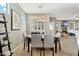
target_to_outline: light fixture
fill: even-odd
[[[42,8],[41,4],[40,6],[39,4],[38,8]]]
[[[76,20],[79,20],[79,15],[77,15],[76,18]]]
[[[77,14],[73,16],[74,20],[79,20],[79,14]]]
[[[39,10],[39,14],[38,19],[40,21],[45,21],[46,17],[42,12],[43,10],[43,6],[41,5],[38,6]]]

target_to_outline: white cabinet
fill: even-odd
[[[30,23],[31,25],[30,26],[31,32],[45,32],[46,28],[45,30],[47,20],[49,19],[47,15],[31,15],[30,18],[31,22]]]
[[[44,31],[45,29],[45,21],[43,21],[31,20],[31,31]]]

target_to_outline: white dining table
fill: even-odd
[[[41,34],[42,36],[43,39],[45,35],[46,35],[48,34]],[[25,36],[31,38],[31,35],[27,35]]]

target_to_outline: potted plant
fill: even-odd
[[[6,35],[3,39],[3,43],[5,44],[8,44],[8,37]]]

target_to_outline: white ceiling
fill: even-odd
[[[65,19],[66,20],[71,19],[72,16],[78,14],[79,14],[79,3],[19,3],[20,7],[27,13],[47,13],[51,16],[53,17],[57,17],[59,19]],[[38,7],[42,6],[41,7],[41,8]]]

